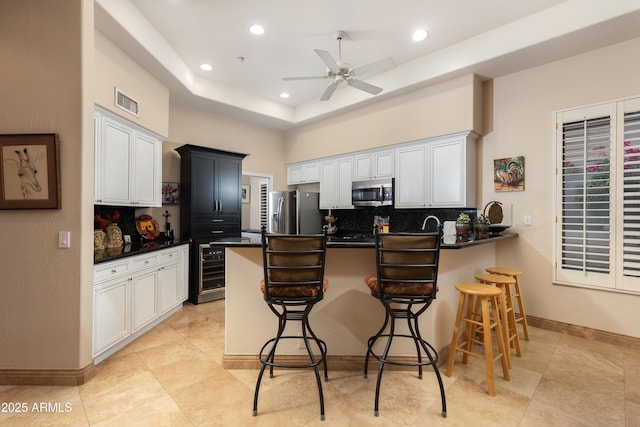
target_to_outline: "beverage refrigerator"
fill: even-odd
[[[319,193],[296,190],[291,191],[278,191],[270,192],[268,202],[267,231],[271,233],[288,234],[317,234],[322,233],[323,222],[321,213],[319,209]]]

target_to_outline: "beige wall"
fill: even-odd
[[[170,113],[169,140],[179,145],[186,144],[191,144],[235,152],[249,154],[243,161],[243,172],[250,172],[258,174],[273,174],[274,178],[273,185],[274,190],[286,188],[286,168],[284,164],[285,154],[284,146],[281,132],[263,127],[185,107],[171,104]]]
[[[25,0],[0,2],[0,49],[3,64],[0,91],[2,98],[0,105],[0,133],[58,133],[60,146],[61,210],[45,210],[0,211],[0,364],[0,368],[25,369],[76,369],[91,364],[92,251],[93,149],[93,127],[91,78],[93,47],[93,2],[89,0]],[[71,249],[57,249],[59,230],[71,231]]]
[[[290,131],[286,133],[286,162],[291,163],[400,143],[464,131],[472,130],[477,133],[481,133],[481,113],[479,109],[482,93],[482,86],[478,77],[473,75],[468,75],[389,99],[355,111],[341,114],[340,116]]]
[[[165,137],[168,135],[169,96],[169,90],[130,57],[125,54],[99,32],[95,31],[95,103],[108,110],[128,120]],[[130,97],[139,102],[139,118],[115,106],[114,102],[115,86]]]
[[[484,137],[481,180],[482,184],[482,203],[496,199],[513,209],[514,230],[520,233],[520,238],[500,247],[498,258],[500,264],[523,269],[523,281],[527,313],[542,318],[633,336],[640,337],[640,310],[640,296],[552,285],[553,252],[555,153],[554,142],[553,111],[626,97],[640,95],[640,38],[630,41],[543,66],[516,73],[494,80],[493,131]],[[495,193],[492,186],[492,159],[519,155],[525,156],[526,187],[524,192],[512,193]],[[522,226],[524,214],[532,215],[533,225],[526,227]]]

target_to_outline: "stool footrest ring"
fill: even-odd
[[[431,360],[423,361],[418,361],[414,362],[410,361],[403,361],[391,359],[384,359],[375,353],[371,347],[375,343],[373,341],[383,337],[390,337],[390,334],[380,334],[369,339],[368,345],[370,354],[377,360],[380,362],[393,365],[404,366],[427,366],[439,363],[438,362],[438,355],[436,350],[431,344],[424,340],[418,339],[410,335],[402,334],[394,334],[393,338],[407,338],[417,343],[427,346],[432,354],[429,355]]]
[[[326,358],[327,348],[326,343],[322,340],[316,341],[310,338],[309,341],[315,342],[319,347],[321,354],[313,357],[317,357],[317,361],[306,364],[282,363],[278,363],[271,361],[270,356],[272,352],[270,351],[265,354],[265,348],[276,341],[276,338],[272,338],[265,343],[261,349],[259,355],[259,359],[262,364],[274,367],[292,369],[305,369],[317,367],[323,363]],[[304,337],[296,336],[282,336],[278,338],[278,340],[289,339],[304,340]],[[310,356],[307,354],[300,354],[300,356]]]

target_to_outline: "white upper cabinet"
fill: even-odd
[[[319,204],[320,209],[348,209],[353,208],[351,194],[352,188],[353,156],[345,156],[321,162],[320,189],[320,199]]]
[[[377,150],[354,154],[353,159],[353,181],[357,181],[382,178],[392,178],[394,175],[394,149],[380,149],[382,150]]]
[[[135,204],[138,206],[161,206],[161,188],[162,142],[147,135],[135,131],[134,136],[134,165],[132,168]]]
[[[422,208],[428,205],[427,180],[426,182],[427,170],[427,154],[426,144],[420,144],[415,146],[401,147],[396,148],[395,156],[396,162],[396,168],[394,192],[394,206],[397,208]]]
[[[96,109],[94,121],[96,127],[95,134],[95,204],[108,205],[144,207],[161,206],[161,182],[162,176],[161,169],[162,141],[160,137],[110,113],[102,110]]]
[[[475,149],[476,135],[466,132],[422,141],[397,147],[395,153],[395,208],[448,207],[475,207]]]
[[[287,185],[293,185],[320,182],[320,164],[317,160],[312,162],[308,162],[292,164],[287,167]]]

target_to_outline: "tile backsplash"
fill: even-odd
[[[135,212],[135,208],[131,207],[120,207],[108,206],[94,205],[94,219],[95,221],[95,215],[99,215],[105,219],[112,218],[115,212],[118,211],[119,217],[117,223],[121,230],[123,235],[131,235],[132,238],[141,236],[137,232],[135,223],[136,219]],[[94,228],[98,228],[97,226],[94,221]]]
[[[460,212],[465,212],[474,220],[478,211],[474,208],[419,209],[395,209],[392,207],[380,207],[376,208],[361,208],[349,210],[332,210],[332,215],[338,218],[336,224],[338,228],[338,234],[356,232],[369,234],[373,232],[374,217],[379,216],[389,216],[389,228],[390,232],[419,232],[426,217],[432,215],[438,217],[441,222],[446,221],[455,221]],[[323,215],[329,213],[323,209]],[[432,225],[432,220],[427,225]]]

